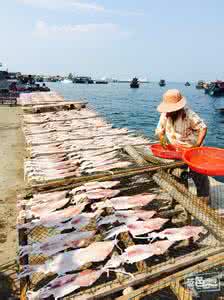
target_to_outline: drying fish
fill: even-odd
[[[120,255],[113,255],[109,261],[106,264],[104,268],[112,269],[113,268],[117,268],[121,265],[125,263],[134,263],[148,258],[154,255],[159,255],[164,254],[173,243],[172,241],[159,241],[152,244],[146,245],[134,245],[127,248],[126,248],[124,253]]]
[[[114,147],[107,147],[107,149],[105,148],[100,149],[96,150],[87,150],[84,152],[83,153],[84,156],[88,158],[89,157],[96,156],[94,157],[104,155],[110,153],[116,153],[117,155],[117,151],[118,147],[116,146],[112,146]]]
[[[123,223],[129,223],[137,221],[138,219],[147,220],[154,216],[155,213],[156,215],[156,211],[136,210],[127,210],[121,211],[123,210],[119,211],[115,211],[114,214],[103,217],[99,220],[98,219],[97,225],[99,226],[108,224],[112,224],[116,222]]]
[[[114,157],[117,155],[115,152],[112,152],[107,154],[98,156],[90,156],[90,155],[83,160],[81,167],[86,167],[90,164],[95,165],[93,166],[98,166],[107,162],[117,162],[118,160],[118,159]]]
[[[21,278],[25,277],[34,273],[46,273],[44,274],[52,273],[56,273],[60,275],[64,274],[67,272],[78,270],[79,268],[87,263],[94,262],[98,262],[102,261],[110,254],[113,249],[115,245],[116,241],[106,241],[102,242],[94,242],[89,246],[85,248],[75,250],[63,253],[57,255],[51,260],[46,261],[45,264],[39,265],[24,265],[24,271],[20,273],[19,277]]]
[[[122,256],[125,262],[128,263],[133,263],[144,260],[154,255],[154,252],[149,247],[149,245],[135,245],[127,248]]]
[[[32,291],[27,292],[27,294],[28,300],[39,300],[47,298],[51,296],[53,296],[55,300],[60,299],[65,296],[82,287],[92,286],[91,285],[106,271],[103,269],[99,270],[86,270],[79,273],[66,275],[64,276],[58,277],[50,282],[49,284],[39,290],[35,292],[30,292]]]
[[[117,159],[113,159],[111,160],[107,160],[96,162],[92,161],[86,162],[81,164],[80,169],[86,172],[87,172],[93,168],[95,169],[103,167],[101,168],[103,168],[107,166],[110,166],[114,164],[119,163],[119,160]]]
[[[120,210],[132,208],[145,206],[155,199],[157,195],[153,194],[138,194],[140,195],[130,196],[118,197],[102,202],[92,204],[92,209],[109,207],[113,207],[116,210]]]
[[[54,192],[41,194],[35,194],[33,195],[33,199],[35,202],[44,201],[42,202],[50,201],[54,199],[54,200],[58,200],[58,201],[65,198],[65,197],[67,193],[67,191],[62,191],[58,192]]]
[[[65,198],[59,201],[52,201],[48,203],[45,203],[33,206],[30,209],[31,213],[36,217],[43,216],[49,214],[54,211],[58,209],[62,208],[70,202],[69,198]]]
[[[169,219],[155,218],[145,221],[136,221],[133,219],[128,219],[129,224],[128,222],[127,224],[116,227],[110,230],[105,238],[106,240],[118,235],[119,234],[123,232],[129,231],[134,237],[145,234],[151,232],[155,230],[159,230]]]
[[[120,192],[120,190],[103,189],[95,189],[97,190],[93,190],[86,192],[87,198],[90,200],[96,200],[104,198],[112,198],[119,194]]]
[[[169,219],[157,218],[153,218],[146,221],[137,221],[133,223],[127,224],[128,229],[130,233],[134,236],[136,236],[144,234],[151,232],[155,230],[159,230],[165,223],[169,221]]]
[[[205,234],[208,232],[207,231],[204,227],[200,226],[183,226],[185,227],[177,228],[172,228],[166,229],[161,232],[155,233],[157,232],[153,232],[147,236],[150,238],[158,238],[163,239],[167,238],[170,241],[179,241],[191,238],[193,238],[194,241],[197,241],[199,238],[199,234]]]
[[[137,217],[137,219],[147,220],[153,217],[156,213],[156,211],[150,210],[151,211],[141,209],[135,210],[124,210],[118,211],[120,210],[115,211],[114,214],[117,218],[124,219],[124,220],[131,217]]]
[[[61,174],[56,174],[53,172],[49,175],[50,174],[37,175],[37,181],[42,181],[40,182],[44,181],[55,180],[63,179],[71,177],[78,177],[80,176],[80,172],[78,170],[74,172],[70,172]],[[34,179],[35,181],[35,176],[31,176],[33,181]]]
[[[112,189],[110,188],[114,187],[120,183],[119,181],[111,181],[99,182],[95,181],[97,182],[92,182],[86,183],[82,186],[78,187],[74,189],[69,193],[74,194],[75,194],[80,191],[87,191],[87,192],[92,190],[101,189]]]
[[[40,194],[34,194],[33,197],[28,200],[21,200],[18,205],[19,206],[25,205],[28,206],[40,204],[49,202],[54,201],[59,201],[65,199],[66,195],[67,195],[67,191],[63,191],[61,192],[56,192]]]
[[[159,255],[164,254],[173,243],[174,242],[168,241],[159,241],[148,245],[136,245],[128,247],[122,255],[126,263],[134,263],[148,258],[154,255]]]
[[[56,211],[51,213],[51,214],[40,217],[40,219],[35,219],[28,223],[22,224],[18,224],[17,226],[18,228],[31,229],[37,226],[52,227],[53,227],[59,223],[63,222],[70,219],[74,216],[80,214],[84,209],[88,202],[85,201],[85,202],[75,206],[71,206],[62,210]]]
[[[93,154],[91,156],[89,153],[88,158],[88,159],[94,162],[102,162],[107,160],[114,159],[117,155],[118,154],[114,151],[115,152],[111,152],[103,154],[99,156],[98,154],[98,156]]]
[[[90,173],[104,171],[109,171],[115,169],[127,168],[127,167],[131,165],[132,163],[125,161],[121,162],[119,162],[111,164],[106,165],[93,168],[85,170],[86,173]]]
[[[138,220],[138,217],[136,216],[132,216],[125,218],[119,218],[114,215],[110,215],[105,217],[104,217],[97,221],[97,226],[100,226],[108,224],[113,224],[117,222],[121,224],[124,223],[129,223],[134,222]]]
[[[74,195],[71,200],[71,203],[77,205],[83,202],[84,201],[88,201],[87,194],[84,192],[82,192],[82,193]]]
[[[77,194],[73,196],[72,201],[72,203],[76,203],[75,204],[79,203],[85,199],[93,200],[97,200],[105,198],[111,198],[119,194],[120,192],[120,190],[102,189],[98,189],[96,190],[91,190],[87,192],[82,192],[81,194]]]
[[[30,208],[31,210],[36,211],[36,210],[44,208],[46,206],[48,206],[50,212],[56,209],[59,209],[69,203],[70,199],[65,197],[61,199],[56,199],[50,198],[49,202],[48,200],[44,201],[35,202],[32,200],[28,202],[27,203],[26,208]]]
[[[85,246],[87,241],[95,235],[95,231],[88,231],[86,232],[71,232],[73,233],[60,234],[53,237],[48,238],[45,242],[41,243],[35,243],[31,245],[21,246],[19,250],[19,256],[22,257],[26,255],[36,255],[43,254],[49,256],[51,256],[57,253],[67,249],[70,248],[77,248]]]
[[[119,184],[121,182],[117,181],[108,181],[104,182],[92,182],[86,183],[83,185],[79,187],[75,188],[72,190],[71,190],[70,194],[75,195],[78,193],[83,192],[89,192],[93,190],[100,189],[110,189],[115,186]]]
[[[61,231],[69,229],[72,229],[79,230],[86,226],[90,223],[92,219],[96,217],[96,218],[99,217],[102,212],[100,209],[93,213],[84,213],[74,216],[69,222],[65,223],[60,223],[53,227],[57,227],[57,229]]]
[[[114,254],[111,259],[107,262],[105,266],[100,268],[99,270],[85,270],[79,273],[66,275],[58,277],[53,280],[44,287],[39,290],[35,292],[30,292],[32,291],[27,292],[28,300],[39,300],[47,298],[53,295],[55,300],[63,297],[71,293],[77,289],[83,287],[92,286],[100,276],[105,272],[111,271],[111,269],[116,269],[115,272],[120,272],[124,274],[131,275],[131,274],[121,271],[117,269],[121,264],[125,263],[125,257],[121,255],[114,256]]]

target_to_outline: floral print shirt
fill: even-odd
[[[166,113],[162,113],[156,130],[156,135],[163,133],[167,136],[166,137],[171,144],[179,144],[183,146],[194,146],[197,142],[199,132],[207,127],[203,120],[194,112],[190,108],[186,107],[184,108],[186,116],[183,119],[182,116],[178,117],[174,124],[172,120]]]

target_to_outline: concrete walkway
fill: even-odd
[[[24,145],[23,134],[21,128],[21,109],[17,107],[0,107],[0,299],[16,299],[16,292],[17,286],[15,278],[15,265],[17,244],[16,221],[17,210],[16,207],[16,195],[22,190],[24,185],[23,176],[23,171]]]

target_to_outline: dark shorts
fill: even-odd
[[[197,196],[200,197],[209,197],[210,192],[209,185],[209,181],[208,176],[194,172],[195,171],[190,170],[190,176],[193,180],[196,186],[197,190]]]

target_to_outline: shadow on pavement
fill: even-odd
[[[18,294],[18,282],[16,278],[16,264],[13,262],[7,264],[1,265],[0,266],[0,299],[3,300],[15,300],[19,299]]]

